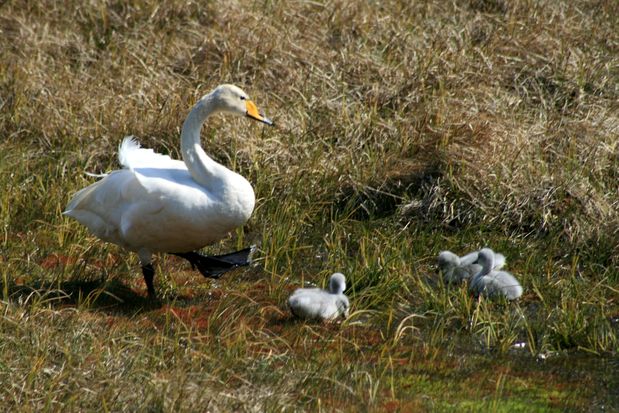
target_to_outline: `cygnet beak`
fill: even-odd
[[[247,100],[246,103],[246,115],[251,118],[259,121],[271,126],[273,126],[273,122],[259,112],[257,107],[254,102],[250,101],[252,100]]]

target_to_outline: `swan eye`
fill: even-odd
[[[244,101],[244,100],[248,99],[244,96],[240,96],[240,99]]]

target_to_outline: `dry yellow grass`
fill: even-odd
[[[387,1],[240,1],[224,2],[170,1],[8,1],[0,2],[0,278],[2,289],[0,329],[0,394],[6,410],[39,411],[268,411],[281,410],[402,411],[425,410],[565,411],[610,410],[618,406],[616,364],[619,311],[619,102],[619,4],[616,0],[536,1],[531,0]],[[90,237],[83,228],[59,215],[73,192],[93,180],[82,172],[102,172],[117,168],[116,149],[124,135],[136,135],[142,144],[177,158],[179,129],[191,105],[214,86],[225,82],[241,85],[277,123],[277,129],[258,128],[241,120],[215,118],[202,130],[204,147],[214,158],[249,177],[260,200],[249,225],[215,247],[216,252],[256,241],[260,246],[257,265],[214,283],[200,279],[174,259],[160,257],[162,307],[147,302],[134,257]],[[438,283],[433,262],[439,249],[471,250],[488,244],[503,252],[526,289],[519,304],[476,302],[464,291]],[[355,316],[344,326],[310,325],[289,320],[284,303],[288,292],[306,279],[320,284],[335,269],[346,273]]]

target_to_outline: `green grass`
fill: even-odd
[[[619,173],[619,5],[614,1],[504,1],[500,0],[348,2],[238,2],[229,4],[142,0],[134,2],[5,2],[0,5],[0,371],[2,409],[9,411],[562,411],[618,411],[619,283]],[[117,169],[116,150],[123,136],[134,134],[143,145],[179,158],[179,128],[193,102],[224,81],[240,85],[278,126],[272,129],[237,119],[215,117],[201,131],[206,152],[252,181],[259,202],[249,224],[207,250],[217,253],[256,243],[256,265],[207,281],[177,258],[161,256],[155,261],[160,304],[147,299],[136,256],[93,238],[81,225],[60,215],[72,194],[94,180],[83,173]],[[526,291],[516,304],[473,299],[463,287],[444,285],[436,271],[435,257],[443,248],[462,253],[487,245],[503,253]],[[353,315],[340,325],[294,321],[284,304],[291,291],[309,281],[323,287],[333,271],[345,272]]]

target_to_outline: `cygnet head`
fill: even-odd
[[[489,248],[484,248],[479,251],[478,259],[478,263],[482,266],[482,270],[481,274],[489,274],[494,267],[494,252]]]
[[[223,111],[242,116],[246,116],[269,125],[273,125],[272,121],[259,112],[258,108],[245,92],[235,85],[227,84],[223,84],[214,89],[212,92],[200,99],[213,105],[216,111]]]
[[[441,251],[438,256],[438,263],[439,269],[444,270],[451,267],[458,266],[460,263],[460,258],[455,254],[449,251]]]
[[[331,294],[342,294],[346,287],[345,278],[343,274],[338,272],[331,275],[329,285],[329,290]]]

